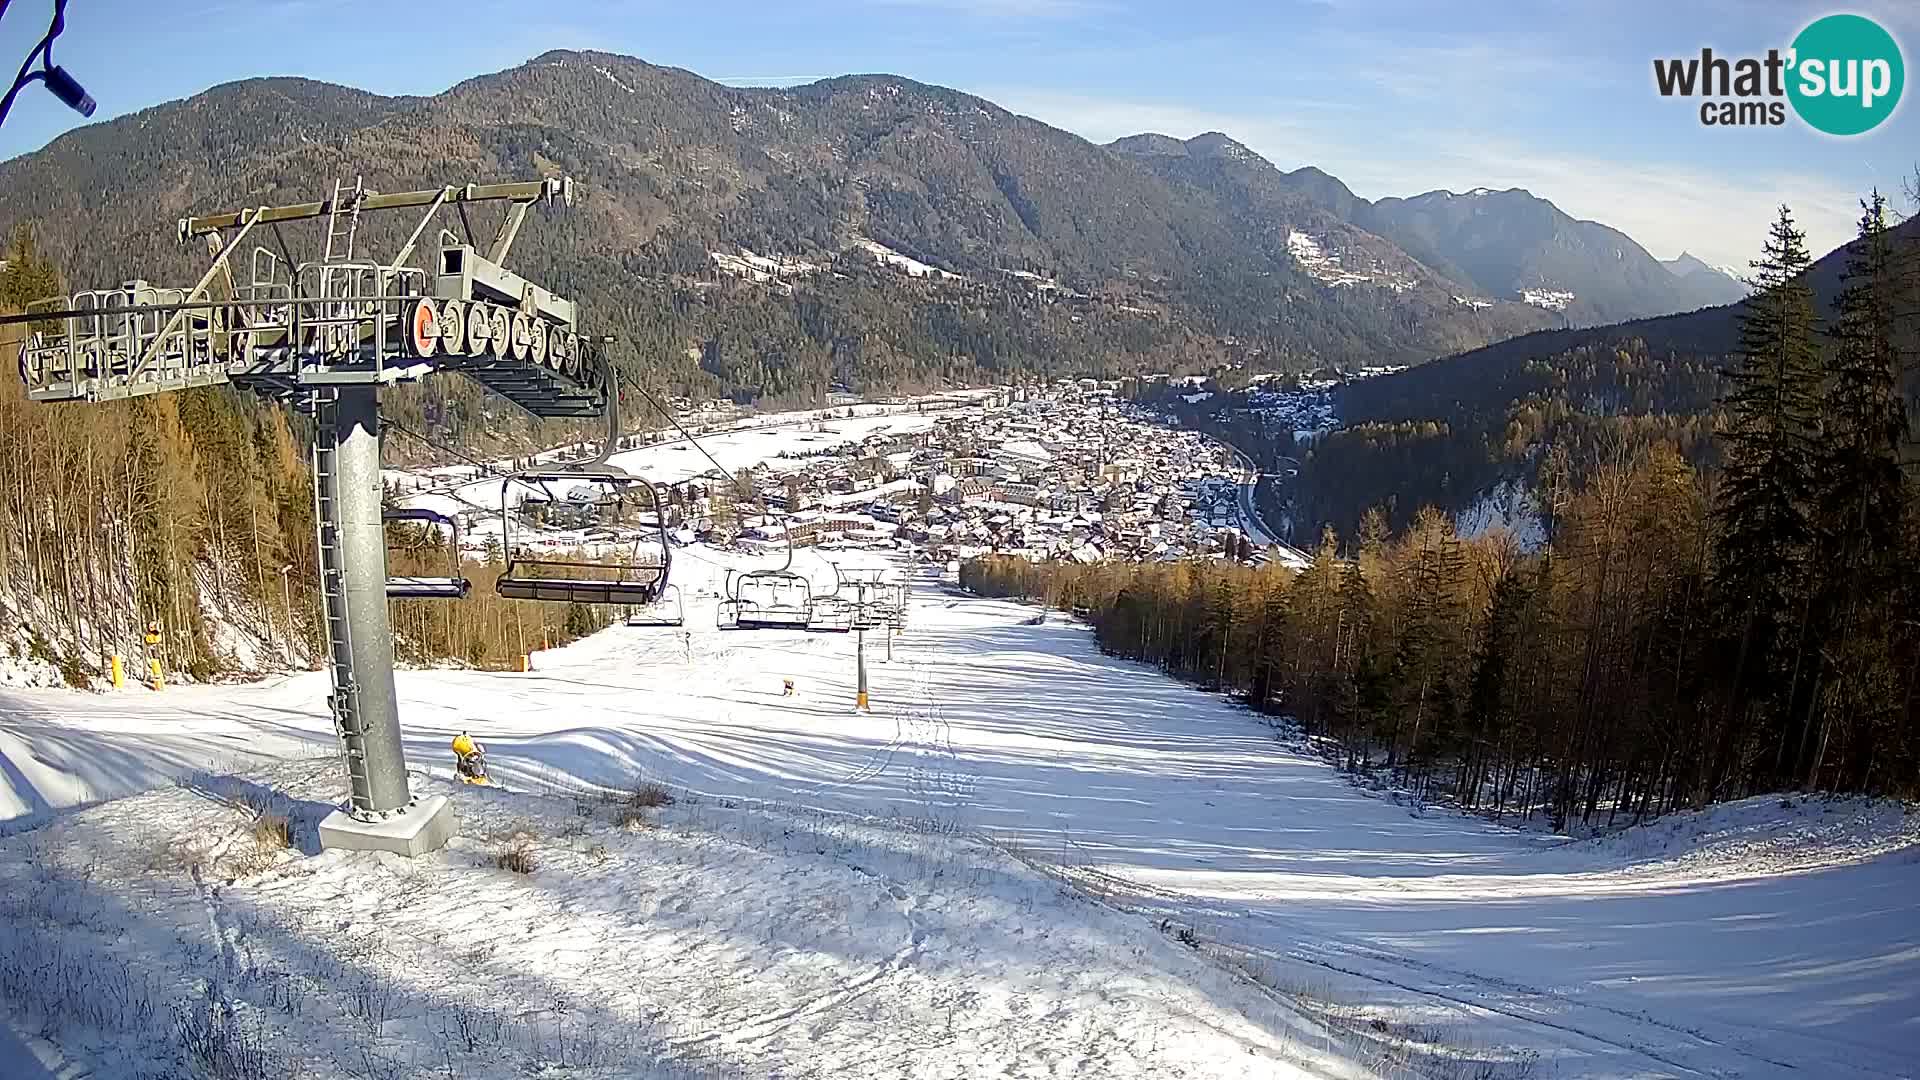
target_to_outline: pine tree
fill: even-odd
[[[1820,615],[1825,694],[1816,694],[1811,708],[1819,715],[1805,718],[1796,759],[1807,786],[1815,786],[1832,724],[1872,708],[1866,686],[1877,677],[1887,632],[1887,602],[1897,585],[1905,503],[1899,452],[1909,427],[1899,388],[1899,355],[1894,343],[1894,275],[1884,198],[1877,190],[1864,202],[1858,237],[1850,247],[1833,323],[1828,329],[1832,355],[1822,400],[1823,424],[1814,514],[1820,594],[1815,604]]]
[[[16,227],[0,261],[5,263],[4,269],[0,269],[0,308],[20,310],[28,304],[57,294],[60,290],[60,276],[51,259],[39,252],[31,225],[23,223]]]
[[[1809,505],[1813,493],[1818,425],[1818,358],[1813,297],[1803,275],[1810,262],[1801,232],[1784,206],[1754,267],[1754,289],[1741,314],[1740,365],[1724,373],[1731,387],[1720,403],[1726,414],[1721,436],[1725,461],[1713,508],[1717,527],[1713,584],[1723,623],[1731,632],[1730,720],[1717,758],[1728,768],[1735,739],[1753,733],[1736,719],[1764,706],[1778,719],[1788,709],[1793,691],[1790,663],[1780,663],[1804,620],[1803,568],[1813,533]]]

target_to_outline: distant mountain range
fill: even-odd
[[[1714,462],[1712,410],[1725,387],[1721,372],[1735,365],[1743,305],[1736,304],[1623,323],[1535,332],[1385,376],[1351,382],[1338,390],[1336,410],[1346,429],[1318,440],[1302,464],[1296,522],[1326,523],[1350,534],[1367,507],[1389,506],[1402,523],[1424,504],[1462,512],[1503,484],[1517,493],[1533,480],[1549,442],[1568,448],[1577,470],[1590,467],[1614,447],[1639,445],[1656,438],[1673,442],[1703,465]],[[1821,318],[1830,320],[1848,256],[1844,245],[1816,260],[1805,274]],[[1920,218],[1911,218],[1891,230],[1897,251],[1920,251]],[[1687,278],[1730,279],[1722,272],[1683,255]],[[1920,402],[1920,372],[1910,372],[1904,379],[1909,401]]]
[[[1696,283],[1701,289],[1710,289],[1725,297],[1715,303],[1731,303],[1743,298],[1749,291],[1746,272],[1732,267],[1711,265],[1685,251],[1677,259],[1662,261],[1662,265],[1678,278]]]
[[[30,221],[76,287],[103,287],[132,277],[189,282],[204,263],[173,243],[172,221],[193,212],[316,198],[340,175],[382,191],[563,172],[583,183],[580,206],[524,230],[515,262],[530,276],[579,295],[599,326],[635,343],[642,363],[667,384],[743,397],[815,398],[831,384],[872,390],[1014,375],[1243,365],[1277,370],[1419,362],[1541,329],[1655,315],[1735,299],[1737,285],[1705,268],[1662,265],[1621,232],[1571,218],[1523,190],[1366,201],[1317,168],[1283,172],[1226,135],[1134,136],[1103,147],[967,94],[884,75],[846,76],[788,89],[735,88],[621,55],[552,51],[518,67],[469,80],[433,97],[394,98],[288,77],[244,81],[66,134],[43,150],[0,164],[0,229]],[[368,219],[366,239],[391,247],[410,223]]]
[[[1371,248],[1369,255],[1389,251],[1424,266],[1428,279],[1446,283],[1471,297],[1527,303],[1563,313],[1571,325],[1593,325],[1730,303],[1745,294],[1738,282],[1689,256],[1664,265],[1625,234],[1601,224],[1577,220],[1523,189],[1428,192],[1411,198],[1368,201],[1353,194],[1339,179],[1311,166],[1285,173],[1227,136],[1216,132],[1181,141],[1158,135],[1130,136],[1109,146],[1140,157],[1165,178],[1206,189],[1238,191],[1258,187],[1275,203],[1304,202],[1347,227],[1342,239]]]

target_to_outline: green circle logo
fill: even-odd
[[[1838,14],[1821,17],[1802,30],[1793,42],[1787,92],[1795,112],[1812,128],[1831,135],[1852,136],[1872,130],[1893,113],[1904,87],[1904,65],[1900,49],[1891,35],[1873,20],[1855,14]]]

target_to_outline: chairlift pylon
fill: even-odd
[[[463,599],[470,593],[471,582],[460,574],[460,552],[458,523],[451,516],[423,508],[402,508],[382,511],[382,523],[406,522],[443,527],[449,531],[450,573],[445,577],[405,576],[389,576],[386,581],[387,599],[419,599],[428,600]]]

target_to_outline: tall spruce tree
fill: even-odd
[[[22,309],[29,303],[54,295],[60,291],[60,275],[53,262],[39,251],[31,225],[23,224],[16,226],[0,260],[0,308]]]
[[[1898,585],[1905,502],[1899,451],[1908,432],[1906,408],[1899,389],[1899,356],[1894,341],[1895,310],[1893,260],[1884,197],[1876,190],[1864,203],[1856,240],[1849,247],[1842,289],[1828,333],[1831,344],[1829,369],[1822,396],[1822,431],[1813,517],[1820,590],[1816,601],[1821,627],[1822,688],[1803,723],[1794,772],[1809,786],[1815,786],[1832,724],[1848,725],[1858,714],[1875,709],[1870,686],[1886,683],[1888,602]]]
[[[1814,532],[1810,511],[1816,472],[1820,372],[1813,295],[1803,276],[1810,263],[1802,232],[1783,205],[1758,260],[1753,263],[1755,291],[1743,305],[1739,365],[1724,372],[1730,388],[1720,402],[1725,414],[1721,436],[1725,462],[1716,494],[1713,586],[1723,625],[1730,634],[1732,679],[1728,691],[1729,711],[1717,757],[1722,774],[1731,769],[1736,745],[1755,736],[1754,721],[1779,729],[1795,692],[1790,650],[1805,623],[1806,593],[1803,571]]]

